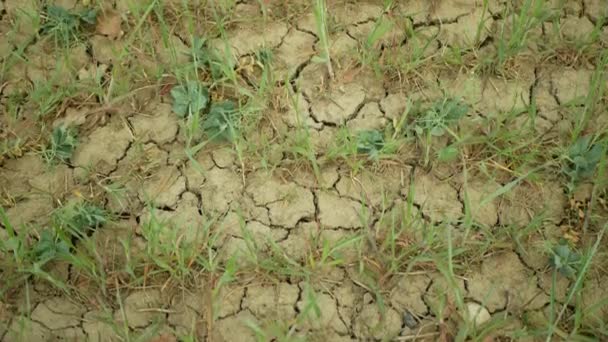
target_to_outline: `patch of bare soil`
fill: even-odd
[[[518,164],[488,157],[465,132],[454,132],[464,142],[467,160],[455,160],[444,165],[422,165],[421,144],[413,143],[365,171],[353,172],[348,160],[328,160],[324,152],[333,146],[342,126],[355,133],[396,127],[409,109],[408,99],[433,104],[445,94],[464,100],[471,110],[459,125],[487,133],[508,124],[517,129],[534,117],[532,131],[548,141],[559,140],[578,118],[568,117],[564,106],[582,107],[593,86],[595,65],[566,65],[553,61],[519,65],[513,75],[485,74],[462,66],[415,67],[411,75],[386,75],[364,66],[360,53],[384,12],[382,1],[328,1],[331,15],[331,53],[336,79],[331,80],[324,65],[312,61],[321,48],[311,9],[287,20],[272,20],[283,8],[266,0],[270,16],[262,18],[257,2],[239,2],[225,33],[234,64],[266,48],[273,54],[273,76],[280,82],[279,89],[288,88],[295,99],[279,98],[280,129],[271,121],[272,130],[289,137],[306,127],[320,165],[318,178],[308,167],[299,167],[289,154],[280,152],[273,168],[248,165],[229,145],[210,143],[189,158],[184,154],[185,127],[172,110],[166,90],[142,94],[137,107],[95,112],[93,102],[67,103],[49,124],[80,127],[82,133],[69,164],[48,166],[34,147],[0,161],[0,202],[13,226],[37,239],[57,209],[74,198],[96,201],[119,222],[91,233],[103,269],[91,271],[105,280],[103,292],[84,298],[49,289],[36,280],[29,287],[0,296],[0,341],[43,341],[66,340],[115,341],[138,335],[150,341],[175,341],[189,337],[212,341],[277,340],[284,331],[287,336],[319,341],[398,340],[450,341],[461,321],[482,330],[488,322],[501,322],[500,329],[489,339],[515,338],[528,317],[545,317],[552,298],[563,304],[573,283],[566,277],[553,279],[544,242],[563,239],[562,227],[572,227],[564,185],[555,179],[525,179],[499,195],[495,193],[522,174]],[[486,53],[498,36],[507,4],[502,1],[450,1],[398,1],[389,15],[396,22],[374,46],[382,62],[391,61],[391,57],[408,58],[417,53],[428,59],[450,49]],[[81,80],[117,67],[116,56],[127,42],[121,30],[121,17],[115,17],[83,46],[68,53]],[[16,62],[2,79],[0,102],[5,106],[11,93],[28,90],[19,83],[22,78],[29,84],[46,81],[57,60],[45,53],[46,43],[37,40],[24,49],[29,63]],[[161,41],[157,32],[141,32],[154,55],[137,60],[138,77],[159,72],[164,65],[189,63],[189,48],[177,34],[169,33],[169,42]],[[562,14],[562,35],[571,40],[578,39],[608,13],[608,7],[600,0],[573,1]],[[20,1],[0,1],[0,58],[6,58],[25,38],[36,34],[24,26],[12,30],[8,21],[19,14]],[[608,321],[606,301],[608,275],[603,267],[595,267],[578,300],[594,310],[593,319]],[[159,245],[181,269],[205,269],[182,283],[157,276],[151,261],[139,269],[114,269],[120,260],[131,266],[144,256],[161,261]],[[69,267],[65,269],[70,294],[87,287],[93,280]],[[478,251],[464,251],[452,243],[465,236],[479,245]],[[21,126],[2,118],[0,133],[7,138]],[[465,180],[461,175],[468,162],[484,164]],[[491,238],[507,231],[512,240],[487,247]],[[181,243],[202,246],[180,259]],[[543,40],[552,28],[549,22],[531,35]],[[220,270],[256,261],[255,265],[231,274]],[[449,242],[450,254],[436,252],[433,259],[424,256]],[[141,274],[136,286],[128,281],[129,271]],[[225,43],[217,37],[208,44],[222,50]],[[599,27],[604,46],[608,40],[607,27]],[[498,118],[505,113],[518,117],[507,123]],[[80,6],[76,1],[53,1],[58,4]],[[7,227],[0,227],[0,239],[7,239]],[[532,44],[523,49],[532,55],[538,47]],[[116,11],[120,11],[128,1],[116,1]],[[66,72],[62,84],[76,81]],[[110,184],[120,184],[120,191],[110,191]],[[163,43],[176,47],[171,54]],[[493,126],[481,127],[487,118]],[[590,195],[580,201],[588,204]]]

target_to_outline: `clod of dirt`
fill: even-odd
[[[467,291],[465,285],[464,280],[454,277],[453,281],[449,281],[441,274],[437,273],[432,275],[432,283],[427,292],[423,296],[424,300],[428,305],[431,312],[441,312],[442,307],[448,303],[456,303],[459,295],[461,298],[466,297]]]
[[[591,77],[592,77],[593,71],[584,69],[577,70],[569,69],[558,70],[553,73],[552,77],[552,81],[555,94],[559,102],[563,105],[584,97],[589,94]]]
[[[486,308],[479,304],[474,302],[469,302],[465,304],[466,306],[466,317],[477,327],[479,327],[491,319],[491,315]]]
[[[407,104],[407,99],[408,97],[404,94],[393,93],[389,94],[380,101],[380,105],[385,114],[387,118],[393,121],[400,119],[406,108]]]
[[[345,32],[340,32],[333,37],[329,48],[331,59],[337,61],[337,66],[346,65],[346,62],[353,60],[358,47],[358,42]],[[320,42],[317,48],[320,52]]]
[[[202,327],[205,323],[203,319],[200,314],[188,306],[180,305],[179,307],[173,308],[167,319],[167,321],[170,325],[174,327],[176,334],[183,336],[189,336],[192,332],[192,327]],[[202,337],[199,332],[195,332],[195,335],[202,340],[204,340],[204,334]],[[200,301],[200,298],[191,298],[195,301]]]
[[[330,7],[329,11],[333,16],[336,22],[337,23],[346,26],[356,24],[361,22],[373,20],[382,14],[383,8],[381,5],[362,1],[363,2],[349,3],[351,2],[336,3],[335,5]]]
[[[274,319],[278,318],[285,321],[289,321],[297,315],[294,306],[298,299],[299,290],[298,286],[285,283],[280,283],[277,285],[250,285],[247,289],[247,295],[243,301],[243,308],[249,309],[257,318],[262,320],[267,319]]]
[[[199,214],[198,207],[198,200],[196,196],[189,192],[185,192],[176,207],[175,211],[169,211],[158,209],[152,213],[146,208],[142,214],[141,219],[141,224],[146,225],[150,223],[153,215],[158,225],[151,227],[161,230],[158,232],[161,243],[173,244],[178,239],[186,243],[190,243],[202,240],[204,238],[203,233],[204,218]],[[141,227],[138,229],[145,229]]]
[[[406,189],[409,185],[404,183],[409,183],[411,167],[397,168],[395,167],[376,174],[369,172],[364,172],[352,177],[343,176],[336,184],[336,188],[341,197],[347,197],[374,207],[381,206],[385,200],[385,206],[398,196],[401,189]]]
[[[423,296],[431,281],[429,277],[425,275],[403,275],[397,284],[391,291],[389,296],[391,305],[400,312],[404,312],[408,311],[417,316],[422,316],[427,313],[428,309],[423,299]]]
[[[487,13],[484,13],[482,8],[476,8],[473,12],[467,15],[459,17],[456,22],[452,23],[444,24],[440,26],[440,33],[438,39],[445,44],[454,47],[458,47],[465,48],[474,46],[478,42],[483,42],[488,36],[493,23],[493,19],[491,15]]]
[[[453,222],[458,220],[462,215],[462,205],[459,200],[457,191],[451,185],[444,181],[440,181],[431,174],[424,174],[418,171],[413,184],[414,192],[413,199],[414,203],[420,206],[422,213],[433,222],[438,222],[447,220]],[[401,194],[407,195],[410,190],[404,189]]]
[[[345,123],[347,119],[351,118],[356,114],[356,110],[362,105],[366,97],[366,92],[364,88],[358,84],[354,83],[346,84],[342,89],[337,89],[329,92],[325,98],[315,99],[312,103],[311,107],[313,116],[319,121],[336,125],[341,125]]]
[[[408,327],[408,322],[404,318],[405,326],[401,332],[401,336],[410,340],[418,342],[436,342],[438,334],[437,333],[437,327],[436,320],[432,317],[426,317],[417,322],[414,326],[412,321]]]
[[[124,33],[121,28],[122,19],[119,13],[115,11],[111,10],[106,10],[97,18],[96,29],[96,33],[106,36],[112,40],[120,38]]]
[[[469,295],[476,301],[483,304],[490,312],[494,312],[506,308],[507,304],[509,309],[518,312],[525,310],[531,310],[540,308],[546,304],[548,299],[544,292],[537,287],[538,280],[534,273],[525,267],[521,262],[517,254],[510,252],[502,252],[485,258],[479,273],[475,273],[469,277],[468,286]]]
[[[140,192],[143,194],[142,184],[151,175],[155,175],[158,169],[167,164],[167,152],[160,150],[156,144],[151,143],[143,145],[137,144],[132,146],[127,152],[125,157],[119,162],[116,169],[111,175],[117,184],[121,186],[123,191],[108,194],[106,207],[113,212],[136,212],[140,210],[141,205],[139,197]]]
[[[406,38],[406,31],[400,21],[395,22],[393,21],[389,30],[375,42],[379,46],[388,47],[400,45]],[[367,38],[378,25],[375,21],[371,21],[348,28],[348,34],[362,43],[365,43]],[[370,47],[373,49],[376,47]]]
[[[539,286],[543,289],[545,293],[549,296],[553,293],[553,294],[558,302],[563,303],[565,302],[570,289],[570,285],[571,283],[569,278],[558,274],[556,280],[555,284],[553,284],[553,277],[552,272],[556,270],[549,270],[549,271],[538,273],[539,277]],[[546,263],[546,255],[545,257],[545,265]]]
[[[178,123],[176,117],[172,111],[171,105],[164,103],[157,103],[148,107],[151,114],[137,114],[129,119],[133,127],[133,132],[137,140],[144,142],[152,141],[160,145],[170,142],[176,137],[178,130]]]
[[[495,79],[488,81],[488,86],[484,87],[481,96],[481,101],[477,107],[481,112],[490,115],[498,115],[501,113],[508,113],[512,111],[524,110],[529,105],[531,81],[521,80],[505,80]]]
[[[277,80],[292,79],[292,78],[299,67],[308,61],[315,52],[314,49],[315,37],[308,33],[300,31],[295,29],[291,29],[284,39],[282,44],[278,47],[274,53],[273,67],[273,71],[278,76]]]
[[[38,225],[43,225],[48,222],[49,216],[54,209],[53,203],[52,199],[44,195],[30,195],[15,203],[15,205],[7,209],[6,212],[9,221],[13,227],[17,228],[30,223]]]
[[[14,47],[11,41],[11,39],[8,39],[8,35],[11,30],[11,29],[10,25],[6,22],[4,21],[0,21],[0,35],[7,38],[0,40],[0,59],[3,59],[9,56],[13,51]],[[0,9],[0,13],[2,11],[1,7]]]
[[[355,336],[360,340],[367,340],[372,338],[386,340],[391,340],[400,334],[402,323],[401,315],[397,311],[392,308],[386,308],[382,313],[378,305],[378,304],[371,301],[366,301],[361,310],[355,318],[353,328]]]
[[[328,189],[332,188],[339,178],[339,175],[336,166],[320,166],[320,179],[317,178],[312,170],[307,169],[303,168],[299,168],[289,173],[292,175],[291,179],[295,182],[301,186],[308,188],[319,189]]]
[[[89,39],[92,49],[93,58],[97,61],[104,64],[111,65],[113,61],[117,61],[118,56],[120,55],[124,48],[125,43],[120,40],[112,40],[106,37],[99,35],[95,35]]]
[[[241,310],[241,305],[243,298],[245,295],[245,287],[241,286],[223,286],[219,292],[216,303],[215,304],[214,309],[218,317],[221,318],[236,314],[237,312]]]
[[[492,78],[485,82],[478,75],[470,75],[460,74],[456,76],[451,75],[447,79],[444,75],[440,78],[440,82],[447,93],[454,97],[462,99],[471,104],[474,108],[488,116],[494,116],[503,113],[525,109],[529,103],[529,97],[530,87],[533,81],[533,73],[527,73],[522,79],[514,80],[508,80]]]
[[[314,310],[310,310],[307,321],[306,319],[301,328],[308,330],[321,330],[328,329],[340,334],[348,334],[348,328],[340,318],[337,308],[336,299],[325,293],[317,293],[315,296],[315,300],[320,312],[320,316],[314,315]],[[297,302],[297,306],[300,312],[304,312],[308,302],[304,299]]]
[[[248,328],[248,323],[252,323],[259,324],[258,319],[247,310],[243,310],[235,315],[221,319],[214,323],[214,328],[210,335],[214,337],[210,340],[221,342],[229,342],[237,340],[244,341],[253,341],[257,339],[252,329]]]
[[[147,203],[152,203],[153,206],[164,208],[175,208],[180,196],[186,189],[185,179],[175,167],[170,166],[166,166],[157,171],[149,178],[145,179],[142,187],[139,192],[139,197],[142,202]]]
[[[150,342],[178,342],[177,338],[176,337],[169,329],[165,327],[166,332],[164,332],[160,334],[156,337],[150,340]]]
[[[331,246],[336,246],[345,241],[354,238],[359,233],[350,229],[320,229],[319,234],[321,243],[326,242]],[[365,251],[368,247],[368,244],[358,244],[354,243],[346,247],[340,248],[340,259],[345,264],[353,264],[360,261],[360,248]],[[324,276],[329,277],[329,274]],[[337,272],[337,270],[332,272]],[[337,273],[333,275],[339,274]]]
[[[328,228],[339,228],[352,229],[364,227],[360,213],[362,209],[361,204],[350,199],[341,197],[332,193],[322,191],[317,193],[318,199],[319,219],[322,226]]]
[[[380,106],[388,119],[394,123],[399,121],[407,110],[412,108],[407,108],[408,100],[412,102],[412,104],[418,101],[425,103],[433,102],[439,99],[443,96],[437,87],[431,84],[436,82],[433,77],[432,83],[427,83],[427,86],[424,86],[406,94],[402,93],[390,93],[380,100]]]
[[[131,136],[128,129],[122,121],[118,120],[113,120],[105,126],[99,128],[94,131],[76,148],[73,158],[73,165],[78,166],[75,170],[75,177],[81,178],[87,175],[87,170],[97,173],[106,175],[115,168],[117,162],[125,153],[131,141]]]
[[[231,51],[232,57],[239,57],[245,55],[254,53],[258,51],[262,48],[271,48],[278,47],[281,43],[283,39],[287,34],[288,30],[287,24],[283,21],[270,23],[264,25],[254,22],[244,22],[238,24],[235,29],[227,33],[228,39],[227,43]],[[220,51],[225,51],[226,47],[224,42],[219,39],[210,40],[210,46]]]
[[[460,198],[466,206],[466,200],[468,200],[468,208],[470,211],[474,221],[486,227],[494,227],[498,222],[498,201],[496,198],[483,206],[479,205],[500,187],[500,185],[493,182],[489,182],[485,183],[480,181],[472,181],[465,185],[463,185],[460,191]]]
[[[324,124],[315,122],[310,115],[309,104],[301,93],[297,93],[292,95],[294,99],[285,99],[286,103],[282,104],[286,109],[284,114],[282,116],[283,121],[290,127],[310,127],[316,129],[321,129]],[[291,103],[292,100],[295,103]]]
[[[108,319],[112,320],[111,314],[107,313],[100,312],[94,311],[90,311],[85,314],[82,326],[87,338],[87,341],[96,342],[113,342],[118,340],[112,336],[116,336],[116,334],[113,328],[110,324],[105,323]]]
[[[257,206],[253,200],[248,196],[243,196],[237,200],[239,202],[234,204],[235,207],[241,210],[243,216],[246,220],[259,222],[270,227],[271,223],[269,217],[269,212],[268,208],[264,207]]]
[[[312,99],[326,90],[329,85],[329,79],[326,66],[320,63],[310,63],[304,67],[300,73],[299,77],[295,79],[296,89],[304,94],[308,99]],[[300,113],[300,115],[305,115],[305,113]]]
[[[53,122],[53,128],[64,126],[67,127],[78,127],[82,125],[86,122],[86,113],[92,108],[88,107],[78,108],[68,107],[65,111],[64,115]]]
[[[114,318],[115,322],[126,322],[129,327],[133,329],[138,328],[142,328],[147,326],[164,315],[162,312],[156,310],[160,308],[161,294],[159,290],[143,290],[132,293],[124,299],[124,311],[119,309],[114,314]]]
[[[170,325],[174,327],[175,331],[178,335],[185,336],[192,334],[192,327],[201,327],[205,326],[203,312],[201,307],[202,303],[201,297],[190,294],[185,298],[175,303],[170,309],[171,311],[168,316],[167,321]],[[204,340],[204,336],[198,330],[195,333],[200,340]],[[198,308],[193,308],[194,305]]]
[[[39,155],[32,154],[28,154],[20,158],[7,160],[0,171],[0,190],[14,198],[26,195],[31,191],[31,186],[28,181],[41,175],[46,168]]]
[[[270,247],[269,240],[276,242],[285,238],[288,233],[285,229],[273,228],[257,221],[251,221],[244,223],[242,218],[236,213],[231,211],[226,216],[219,225],[222,234],[227,234],[230,236],[242,239],[251,238],[256,247],[261,250],[265,250]]]
[[[393,202],[392,208],[388,210],[383,211],[379,218],[375,223],[373,227],[378,243],[382,243],[387,240],[394,231],[400,232],[398,239],[406,243],[423,243],[428,228],[427,223],[418,208],[414,204],[398,199]],[[382,208],[378,210],[384,210]]]
[[[559,39],[574,43],[578,43],[587,41],[595,28],[594,24],[586,17],[578,17],[578,15],[561,18],[559,25]],[[554,28],[552,23],[544,23],[545,31],[557,35],[556,28]]]
[[[605,18],[608,17],[608,7],[606,5],[604,0],[583,0],[585,12],[586,15],[590,16],[591,19],[596,22],[601,18]]]
[[[65,9],[70,10],[74,9],[77,5],[79,1],[77,0],[55,0],[51,2],[56,6],[59,6]]]
[[[562,227],[558,226],[559,223],[544,222],[534,231],[526,235],[525,243],[518,245],[516,250],[522,262],[528,267],[534,270],[539,274],[541,274],[548,271],[548,260],[550,253],[547,247],[549,245],[558,245],[564,236],[564,232]]]
[[[428,10],[428,2],[421,0],[412,0],[414,1],[400,2],[395,2],[395,11],[401,15],[406,17],[410,19],[414,25],[418,25],[427,22]]]
[[[427,9],[430,13],[430,19],[434,21],[438,21],[441,23],[457,20],[466,15],[474,11],[483,7],[483,4],[477,1],[471,0],[429,3],[422,0],[415,0],[427,3],[429,7]]]
[[[435,26],[431,26],[427,27],[421,27],[415,30],[413,36],[409,38],[399,51],[402,53],[402,59],[404,55],[411,60],[415,60],[417,58],[422,57],[426,58],[432,56],[438,52],[440,48],[440,43],[436,38],[439,33],[439,27]],[[399,54],[396,54],[394,58],[397,58],[396,62],[399,62]]]
[[[71,83],[76,79],[76,75],[72,70],[79,70],[89,63],[89,58],[84,45],[75,46],[71,48],[59,57],[53,58],[49,58],[49,50],[44,41],[39,41],[39,43],[29,46],[26,53],[30,56],[26,68],[26,73],[28,78],[31,82],[44,84],[52,79],[55,84],[67,85]]]
[[[50,341],[52,336],[51,332],[41,324],[25,317],[18,317],[13,319],[3,340],[8,342],[17,341]]]
[[[56,297],[41,303],[35,308],[31,315],[32,319],[42,324],[49,329],[54,330],[80,326],[81,317],[86,310],[80,306],[73,303],[64,298]]]
[[[350,83],[355,83],[365,91],[365,102],[374,101],[379,102],[386,94],[382,77],[376,73],[371,68],[353,67],[353,61],[346,60],[343,69],[339,69],[338,68],[336,78],[344,85],[340,84],[335,88],[342,90],[346,89],[345,86]],[[352,58],[352,51],[349,56]]]
[[[152,35],[142,37],[143,41],[156,42],[155,48],[158,61],[164,65],[185,65],[190,62],[192,51],[189,47],[185,45],[180,38],[173,34],[169,35],[166,39],[161,39],[160,33],[156,32]]]
[[[232,202],[239,198],[242,192],[242,179],[238,174],[230,170],[219,169],[215,167],[204,173],[206,180],[202,185],[199,185],[198,193],[201,195],[203,204],[203,209],[208,212],[225,212],[229,207]],[[197,191],[195,184],[189,180],[189,186],[192,190]]]
[[[516,187],[504,196],[499,208],[499,216],[500,224],[505,225],[517,225],[524,226],[528,224],[535,215],[543,215],[544,220],[558,224],[564,215],[564,210],[566,203],[566,198],[559,183],[555,182],[546,182],[538,185],[522,184]]]
[[[364,105],[354,118],[347,123],[347,126],[351,132],[355,132],[365,130],[382,130],[387,125],[387,121],[380,109],[378,102],[371,102]]]
[[[310,141],[317,155],[323,154],[325,150],[326,152],[335,142],[335,138],[338,131],[338,127],[331,127],[325,126],[321,131],[311,130],[309,131],[310,135]]]
[[[52,331],[54,341],[82,341],[86,339],[86,335],[82,329],[78,327],[73,327],[57,330]]]
[[[225,147],[221,148],[215,149],[212,152],[212,158],[217,167],[224,169],[233,166],[236,160],[235,150],[230,147]]]
[[[540,115],[554,124],[563,118],[559,111],[559,104],[551,92],[551,82],[548,76],[545,78],[545,73],[539,72],[540,76],[534,88],[533,93],[537,110]]]
[[[289,232],[288,237],[284,240],[278,243],[278,244],[282,249],[284,253],[294,260],[299,261],[304,260],[312,252],[313,244],[313,240],[317,233],[318,227],[316,223],[312,222],[303,222]]]
[[[220,262],[225,263],[230,260],[234,260],[238,265],[246,264],[251,254],[249,246],[245,240],[243,239],[231,236],[229,236],[222,240],[221,244],[218,244],[217,258]]]
[[[205,177],[206,173],[210,170],[215,166],[211,153],[198,153],[192,161],[187,161],[186,166],[183,172],[187,180],[187,184],[188,190],[197,193],[199,192],[201,187],[205,182],[206,178]],[[170,158],[169,163],[177,162],[182,157],[178,156],[176,157]],[[183,147],[179,148],[181,154],[184,148]]]
[[[308,190],[293,183],[284,184],[263,174],[255,174],[247,186],[246,191],[253,199],[258,206],[266,206],[269,210],[269,215],[270,219],[273,224],[289,228],[295,227],[296,223],[301,220],[306,218],[310,218],[314,215],[315,211],[312,193]]]
[[[608,290],[606,286],[608,279],[607,275],[601,276],[597,275],[586,281],[582,293],[582,301],[583,305],[586,309],[583,310],[586,316],[586,320],[600,322],[608,320],[608,305],[606,302],[606,298],[608,298]],[[599,305],[598,303],[603,303]]]

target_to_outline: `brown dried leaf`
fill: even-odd
[[[97,33],[107,36],[111,39],[117,39],[121,37],[123,33],[121,28],[121,24],[122,20],[120,14],[114,11],[109,10],[101,14],[97,21],[96,29]]]

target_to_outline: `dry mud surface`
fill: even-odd
[[[227,38],[237,61],[264,46],[272,50],[277,79],[289,80],[276,88],[292,87],[295,101],[279,96],[253,141],[289,137],[301,123],[309,127],[311,140],[319,155],[319,175],[270,142],[265,162],[277,166],[270,169],[253,156],[240,156],[230,144],[208,144],[190,159],[184,153],[184,127],[171,109],[171,98],[164,92],[141,92],[129,103],[96,111],[94,102],[67,103],[52,124],[70,123],[82,132],[70,164],[49,168],[38,154],[27,152],[1,161],[0,176],[3,205],[13,226],[45,227],[56,208],[72,198],[96,199],[114,219],[92,234],[107,280],[103,293],[73,266],[58,262],[48,272],[77,290],[78,295],[69,295],[39,279],[0,298],[0,341],[49,341],[60,340],[125,341],[125,332],[149,341],[173,341],[189,336],[208,341],[255,341],[255,327],[263,327],[269,341],[273,330],[289,332],[290,338],[321,341],[388,340],[449,340],[454,332],[451,319],[466,317],[480,327],[489,321],[503,322],[485,341],[520,340],[517,335],[547,318],[551,302],[564,303],[572,281],[560,276],[554,285],[544,242],[559,239],[573,202],[556,176],[521,182],[507,193],[488,202],[481,202],[514,177],[493,166],[464,175],[461,162],[424,166],[414,143],[393,159],[354,173],[349,163],[322,158],[343,125],[351,130],[382,129],[400,118],[409,97],[431,102],[445,92],[465,100],[473,110],[460,124],[467,129],[488,131],[480,119],[536,105],[535,120],[529,131],[545,140],[560,139],[575,120],[562,106],[588,94],[595,64],[579,61],[573,64],[555,59],[539,62],[521,59],[508,76],[482,76],[461,66],[420,66],[407,75],[380,75],[358,65],[357,53],[383,10],[381,1],[328,1],[335,30],[331,34],[331,52],[337,78],[330,82],[324,65],[311,62],[319,41],[310,7],[281,19],[283,5],[269,5],[277,16],[262,24],[257,1],[240,1],[234,9],[236,18],[245,18],[228,27]],[[393,15],[429,39],[428,57],[454,46],[466,46],[480,38],[482,51],[493,47],[505,3],[491,0],[485,9],[481,0],[397,1]],[[219,265],[248,263],[252,241],[259,259],[269,255],[287,265],[306,265],[306,271],[282,273],[280,264],[272,276],[256,266],[243,267],[225,284],[221,272],[206,272],[183,283],[139,269],[139,285],[127,281],[126,270],[110,268],[126,257],[120,240],[130,239],[129,253],[153,253],[147,224],[153,216],[159,223],[154,243],[173,249],[181,242],[208,245]],[[424,248],[430,225],[441,240],[461,241],[465,233],[482,247],[497,232],[528,227],[540,217],[536,230],[516,235],[468,259],[458,255],[452,280],[445,278],[447,260],[414,260]],[[601,0],[570,1],[559,13],[562,35],[573,38],[591,29],[607,6]],[[125,41],[97,34],[88,39],[87,50],[70,53],[77,71],[112,67],[113,47]],[[39,53],[41,42],[33,42],[25,51],[32,63],[14,65],[1,96],[25,83],[41,80],[55,63]],[[409,58],[416,43],[399,23],[381,38],[382,59]],[[385,249],[378,249],[394,226],[404,229],[395,249],[419,246],[397,270],[387,268]],[[578,300],[589,305],[607,297],[607,269],[595,267]],[[340,251],[342,263],[336,267],[319,262],[324,240],[333,243],[359,235],[364,238]],[[35,143],[35,129],[26,122],[10,122],[10,128]],[[4,0],[0,32],[18,8],[19,1]],[[155,59],[140,59],[144,70],[167,59],[160,44]],[[120,197],[107,195],[101,188],[116,181],[124,187]],[[1,42],[0,53],[7,53],[26,31]],[[186,50],[180,26],[170,36],[178,47]],[[456,313],[456,291],[469,313]],[[211,243],[204,227],[208,221],[217,233]],[[461,226],[469,217],[477,228],[467,233]],[[545,41],[549,26],[530,33]],[[520,111],[521,118],[505,124],[522,125],[527,115]],[[599,127],[608,121],[607,113],[595,119]],[[608,305],[597,312],[608,320]],[[607,31],[605,26],[600,33],[605,49]],[[128,12],[118,0],[115,10]],[[484,158],[471,149],[470,158]],[[588,201],[588,194],[582,192],[579,201]],[[529,56],[538,48],[531,42]],[[413,220],[396,222],[405,215]],[[312,294],[317,307],[310,308]]]

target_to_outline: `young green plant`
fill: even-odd
[[[326,65],[328,73],[329,73],[330,79],[334,80],[334,73],[333,69],[330,55],[329,38],[329,34],[327,26],[327,9],[326,5],[325,0],[315,0],[313,6],[315,20],[318,38],[319,38],[320,50],[320,55],[313,57],[313,62],[322,63]]]

